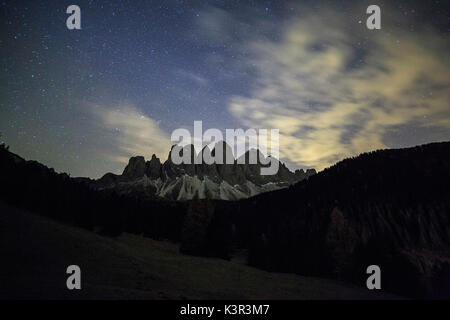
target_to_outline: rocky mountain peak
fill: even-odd
[[[122,176],[128,179],[134,179],[142,177],[145,173],[146,169],[145,158],[142,156],[134,156],[136,157],[131,157],[128,164],[125,168],[122,174]]]
[[[212,151],[211,152],[211,156],[219,162],[216,164],[233,164],[235,161],[233,150],[225,141],[220,141],[215,144],[215,145]]]
[[[146,167],[145,172],[147,176],[148,177],[152,179],[159,179],[157,178],[161,177],[161,163],[159,158],[157,158],[155,154],[153,154],[151,160],[146,162]]]

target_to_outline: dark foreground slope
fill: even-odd
[[[73,227],[6,205],[0,201],[0,254],[1,258],[0,273],[0,299],[81,299],[257,299],[390,299],[394,296],[356,287],[336,281],[288,274],[270,273],[246,266],[234,261],[187,256],[179,254],[177,245],[129,234],[124,234],[115,239],[104,237],[84,229]],[[82,290],[66,290],[66,267],[75,263],[81,267]]]
[[[450,298],[450,143],[444,142],[397,150],[384,150],[363,154],[355,158],[347,159],[288,189],[265,194],[240,202],[236,212],[236,219],[241,239],[250,249],[249,260],[252,265],[270,270],[292,272],[307,275],[324,276],[350,280],[362,285],[366,280],[366,267],[373,264],[380,266],[382,273],[382,287],[389,291],[415,297]]]

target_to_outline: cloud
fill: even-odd
[[[179,77],[184,80],[191,82],[199,86],[205,86],[209,84],[209,81],[204,77],[196,73],[183,70],[180,69],[175,72],[174,71],[175,76]]]
[[[346,157],[356,155],[362,152],[389,147],[398,147],[388,141],[386,133],[395,126],[426,126],[446,129],[446,139],[450,138],[450,66],[444,55],[444,41],[431,31],[423,30],[412,33],[389,28],[390,32],[365,30],[365,26],[356,22],[349,23],[345,16],[322,11],[318,14],[306,15],[292,22],[280,41],[251,41],[247,48],[253,57],[247,62],[257,67],[257,79],[249,96],[235,96],[230,100],[229,111],[244,126],[255,128],[278,128],[280,132],[280,157],[301,166],[324,168]],[[367,46],[358,50],[355,46],[359,37],[368,42]]]
[[[162,159],[166,158],[171,146],[170,138],[167,133],[160,128],[158,122],[151,118],[145,115],[133,106],[128,105],[115,108],[109,108],[97,106],[92,109],[100,120],[101,132],[106,135],[111,137],[110,141],[114,141],[114,146],[109,150],[110,154],[110,160],[121,163],[128,163],[129,157],[140,155],[144,156],[148,159],[153,154]]]

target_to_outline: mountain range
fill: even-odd
[[[278,163],[279,171],[274,175],[261,175],[261,168],[267,166],[269,159],[256,149],[249,150],[239,158],[235,159],[231,147],[223,141],[216,144],[211,151],[206,145],[201,152],[202,156],[200,161],[193,145],[186,145],[181,149],[180,157],[187,153],[191,158],[190,164],[174,164],[171,155],[174,150],[173,146],[166,161],[162,163],[160,159],[153,154],[150,160],[146,161],[143,156],[137,156],[130,158],[128,164],[120,176],[109,172],[91,184],[99,190],[111,189],[116,191],[120,194],[133,194],[150,199],[162,198],[169,200],[190,200],[197,194],[200,199],[236,200],[250,197],[264,192],[271,191],[287,187],[292,184],[308,178],[317,172],[313,169],[299,169],[294,172],[290,171],[282,162]],[[222,164],[217,163],[207,164],[204,159],[215,156],[219,146],[223,156]],[[227,158],[232,159],[233,163],[225,163]],[[256,163],[250,164],[250,159],[257,159]],[[279,161],[273,157],[271,161]]]

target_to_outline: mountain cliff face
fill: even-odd
[[[207,146],[201,151],[202,155],[201,160],[196,153],[193,145],[187,145],[179,152],[179,156],[189,155],[190,163],[173,164],[171,155],[175,148],[169,152],[168,158],[163,164],[154,154],[148,162],[141,156],[132,157],[121,175],[108,173],[92,184],[99,189],[112,189],[122,194],[137,194],[151,199],[160,198],[171,200],[190,200],[197,193],[200,199],[206,198],[210,199],[235,200],[249,197],[264,192],[280,189],[307,178],[316,173],[314,169],[290,171],[285,165],[280,162],[277,174],[273,175],[261,175],[260,170],[267,165],[269,159],[258,151],[253,149],[248,151],[238,159],[235,159],[231,148],[224,142],[219,142],[220,146],[216,145],[211,151]],[[212,159],[216,156],[223,159],[222,163],[213,163]],[[257,163],[251,165],[249,159],[256,159]],[[225,163],[227,159],[232,160],[232,164]],[[216,152],[223,152],[217,156]]]

